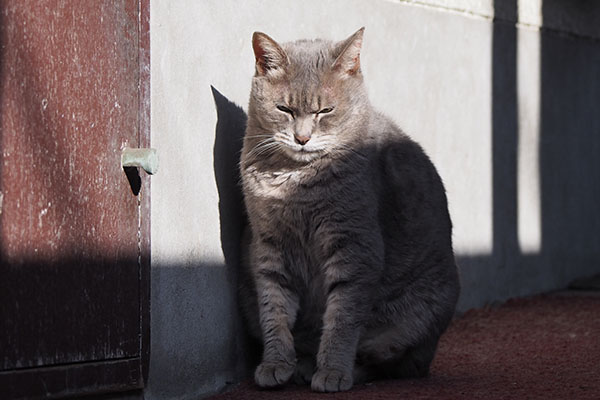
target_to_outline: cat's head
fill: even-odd
[[[280,44],[262,32],[255,32],[252,39],[256,62],[256,71],[253,82],[249,108],[249,119],[246,139],[249,144],[248,156],[283,154],[296,161],[309,162],[326,154],[349,148],[360,138],[369,105],[360,67],[360,54],[364,27],[345,40],[337,43],[323,40],[304,40]]]

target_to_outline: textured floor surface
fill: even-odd
[[[456,319],[441,340],[429,377],[423,379],[379,381],[354,387],[351,391],[326,395],[311,392],[308,387],[290,385],[278,390],[261,390],[250,381],[244,382],[227,392],[211,398],[211,400],[238,399],[284,399],[288,400],[305,399],[489,399],[600,399],[600,296],[596,293],[567,292],[562,294],[543,295],[525,299],[512,300],[499,307],[473,310]]]

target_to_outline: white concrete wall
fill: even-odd
[[[454,227],[454,242],[462,272],[463,292],[459,306],[463,310],[490,302],[565,286],[570,279],[595,272],[600,257],[593,244],[600,242],[600,218],[593,211],[600,194],[584,184],[598,182],[600,167],[592,155],[600,152],[600,120],[590,104],[600,104],[600,87],[597,77],[600,60],[598,7],[589,10],[570,5],[563,15],[557,1],[514,2],[485,0],[374,0],[236,1],[152,0],[151,5],[152,99],[152,144],[160,153],[160,172],[152,178],[152,355],[147,399],[187,399],[222,388],[228,382],[238,380],[243,371],[241,331],[235,304],[236,224],[240,211],[232,174],[236,161],[228,159],[237,139],[223,136],[239,125],[240,113],[232,103],[246,108],[254,66],[250,40],[253,31],[260,30],[280,41],[319,37],[339,40],[366,25],[362,64],[372,103],[392,118],[426,148],[446,184]],[[556,33],[538,29],[545,18]],[[211,85],[220,93],[213,96]]]
[[[376,107],[390,115],[410,134],[423,144],[437,164],[447,186],[456,227],[456,248],[459,253],[485,253],[491,250],[490,121],[490,48],[491,26],[487,20],[383,1],[373,3],[362,1],[331,1],[312,8],[302,2],[289,3],[274,1],[261,2],[260,7],[251,2],[157,2],[152,4],[152,113],[153,143],[161,152],[161,172],[153,181],[153,258],[156,263],[196,260],[222,262],[219,234],[218,197],[212,168],[213,147],[216,116],[211,85],[233,102],[246,107],[254,64],[250,41],[253,30],[263,30],[281,42],[306,37],[345,38],[363,25],[367,27],[362,62],[372,101]],[[479,200],[468,205],[468,219],[461,215],[461,205],[474,197]],[[332,25],[331,17],[342,9],[345,15]],[[468,146],[457,139],[470,132]],[[476,216],[477,229],[473,229],[472,215]]]

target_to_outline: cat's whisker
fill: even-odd
[[[341,149],[345,151],[346,151],[345,156],[348,157],[350,156],[349,152],[350,153],[354,154],[362,158],[366,158],[366,156],[359,151],[355,149],[350,146],[343,143],[332,143],[332,153],[336,154],[340,154],[343,153],[339,150]]]
[[[265,143],[259,143],[251,149],[248,153],[247,155],[249,156],[253,156]]]
[[[264,137],[269,138],[274,136],[271,134],[257,134],[255,135],[246,135],[245,138],[257,138]]]
[[[248,152],[248,156],[250,157],[254,156],[264,147],[272,144],[276,142],[271,138],[269,138],[259,142]]]
[[[271,143],[268,145],[263,146],[260,151],[256,153],[256,155],[257,157],[263,155],[269,155],[279,148],[280,145],[279,144],[275,142],[276,143]]]
[[[263,141],[261,142],[251,150],[248,154],[249,157],[258,157],[262,155],[269,154],[271,154],[267,152],[276,150],[280,145],[281,144],[276,141],[272,140],[267,140],[269,141]]]

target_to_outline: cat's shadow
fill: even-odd
[[[243,195],[240,181],[239,162],[247,120],[247,115],[243,109],[228,99],[215,88],[211,86],[217,114],[217,119],[213,152],[215,177],[219,196],[219,206],[221,245],[227,267],[229,284],[237,288],[241,259],[241,243],[244,230],[248,223],[243,202]],[[245,332],[240,332],[244,342],[245,353],[243,357],[246,373],[250,373],[260,359],[260,345]]]
[[[213,154],[215,176],[219,198],[220,229],[222,250],[228,267],[235,270],[240,263],[240,244],[241,236],[246,220],[243,203],[243,196],[240,184],[239,161],[247,119],[247,115],[243,109],[229,100],[215,88],[211,86],[216,108],[217,116]]]

